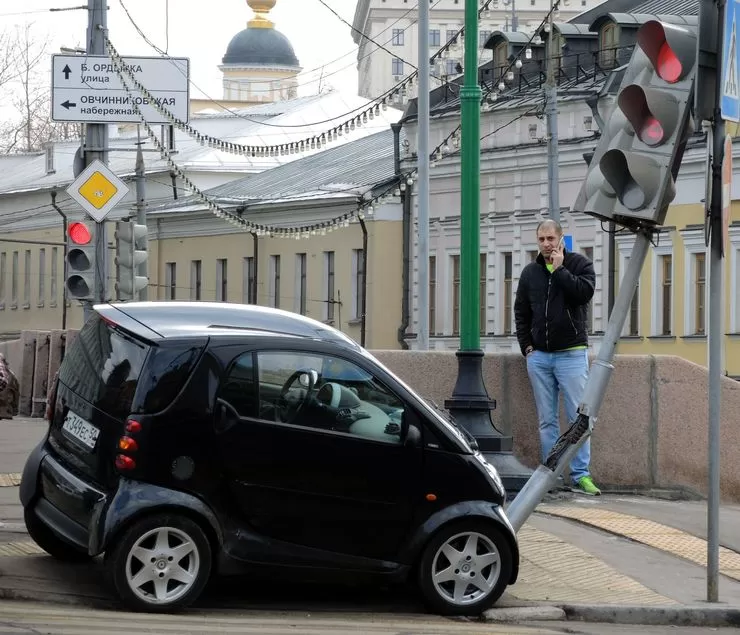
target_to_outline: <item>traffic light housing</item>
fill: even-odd
[[[138,275],[139,266],[147,262],[148,256],[148,233],[147,226],[128,221],[117,221],[115,230],[116,257],[115,255],[116,277],[115,287],[118,300],[133,300],[138,299],[139,292],[148,286],[148,277]]]
[[[696,70],[696,32],[691,28],[651,20],[640,26],[634,51],[625,73],[615,105],[588,168],[586,177],[574,205],[576,210],[632,228],[661,226],[664,222],[668,207],[676,194],[675,183],[687,140],[693,131],[692,105]]]
[[[91,221],[73,221],[68,225],[66,239],[66,277],[65,284],[68,298],[84,301],[96,301],[96,280],[95,269],[97,265],[96,256],[96,224]]]

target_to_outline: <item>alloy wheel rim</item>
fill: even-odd
[[[487,536],[477,532],[461,532],[451,537],[440,546],[433,559],[431,573],[434,586],[438,594],[447,601],[457,606],[463,606],[475,603],[487,597],[493,590],[500,576],[501,566],[500,554],[496,546]]]
[[[200,568],[200,556],[198,548],[193,538],[183,531],[172,527],[159,527],[145,533],[137,540],[128,553],[126,564],[126,579],[129,586],[136,596],[147,603],[161,605],[173,603],[185,595],[196,582]]]

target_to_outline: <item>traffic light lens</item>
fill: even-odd
[[[664,41],[658,53],[657,70],[659,76],[665,81],[671,83],[675,83],[681,78],[682,72],[682,66],[680,61],[667,42]]]
[[[78,222],[70,224],[68,231],[69,237],[75,244],[84,245],[89,244],[92,238],[91,232],[84,223]]]
[[[646,144],[650,146],[657,145],[662,142],[664,135],[664,130],[660,122],[655,117],[647,117],[643,124],[643,125],[640,135],[640,139]]]

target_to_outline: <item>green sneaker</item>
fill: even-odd
[[[601,494],[600,490],[594,483],[590,476],[585,476],[578,479],[577,483],[572,489],[573,491],[583,493],[587,495],[593,496],[597,496]]]

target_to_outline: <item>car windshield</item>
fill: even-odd
[[[461,426],[457,424],[454,418],[446,411],[441,408],[433,401],[419,396],[417,392],[395,374],[370,353],[363,349],[363,354],[370,359],[392,377],[417,399],[418,403],[442,425],[454,435],[463,445],[471,453],[478,449],[477,443],[474,437],[466,430]]]

